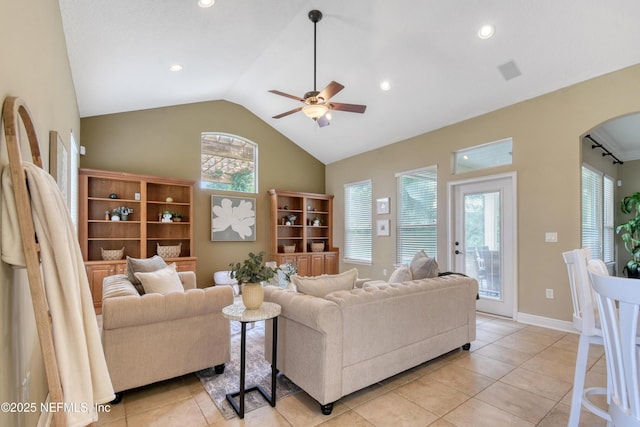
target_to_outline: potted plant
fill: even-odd
[[[112,210],[112,214],[111,219],[113,221],[118,221],[120,220],[125,221],[128,219],[128,215],[132,213],[133,213],[133,209],[122,206],[121,207],[117,207]]]
[[[640,192],[635,192],[633,195],[624,197],[621,203],[621,211],[626,214],[633,214],[634,216],[624,223],[617,226],[616,231],[621,237],[624,243],[625,248],[630,253],[631,258],[623,269],[629,278],[640,278]]]
[[[264,252],[260,252],[259,254],[249,253],[249,258],[245,259],[242,263],[230,263],[230,277],[237,280],[239,285],[243,285],[242,290],[242,297],[243,303],[247,309],[255,309],[259,308],[263,301],[264,297],[264,293],[261,282],[271,279],[275,274],[275,269],[266,266],[263,261]]]
[[[175,222],[180,222],[182,221],[183,215],[180,213],[174,212],[172,217],[172,221]]]

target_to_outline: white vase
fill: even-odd
[[[242,300],[245,307],[250,310],[258,309],[261,305],[264,299],[264,291],[261,283],[244,283],[242,290]]]

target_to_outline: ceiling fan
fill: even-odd
[[[350,104],[331,102],[328,101],[345,87],[341,84],[333,81],[320,91],[316,91],[316,25],[322,18],[322,13],[317,10],[311,10],[308,14],[309,19],[313,22],[314,26],[314,90],[306,93],[303,98],[275,90],[270,90],[269,92],[296,100],[305,104],[305,105],[272,117],[278,119],[300,111],[318,123],[319,127],[323,127],[329,125],[329,120],[326,114],[331,110],[335,110],[359,113],[364,113],[367,105]]]

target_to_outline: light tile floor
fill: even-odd
[[[471,351],[457,350],[336,401],[331,416],[322,416],[318,403],[302,391],[278,401],[276,408],[266,406],[246,414],[244,419],[225,420],[201,385],[199,379],[193,374],[126,392],[122,403],[110,406],[111,412],[102,414],[96,425],[114,427],[171,426],[187,427],[208,426],[294,426],[298,427],[325,426],[374,426],[378,427],[425,426],[441,427],[460,426],[539,426],[544,427],[567,426],[569,414],[578,335],[518,323],[484,315],[477,315],[477,340],[472,343]],[[603,348],[592,346],[586,383],[590,386],[602,386],[607,382]],[[583,409],[579,426],[606,426],[605,422]]]

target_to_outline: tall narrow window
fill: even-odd
[[[614,183],[612,178],[586,165],[582,165],[582,246],[588,248],[592,257],[601,259],[606,263],[614,262]]]
[[[396,262],[404,264],[409,263],[417,251],[423,250],[430,256],[435,257],[437,253],[437,166],[396,174],[398,190],[396,241]]]
[[[246,139],[229,134],[205,132],[201,134],[201,188],[250,193],[257,193],[258,189],[257,180],[258,148],[256,144]]]
[[[345,260],[354,262],[367,263],[372,263],[372,182],[369,180],[347,184],[345,186]]]

